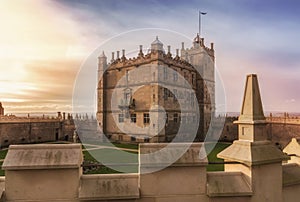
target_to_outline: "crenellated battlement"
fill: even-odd
[[[172,57],[172,55],[170,51],[167,52],[169,53],[165,53],[161,51],[154,50],[149,53],[145,55],[140,51],[138,56],[136,57],[130,58],[126,58],[125,54],[125,50],[124,53],[122,57],[114,60],[112,59],[110,64],[109,62],[108,66],[107,71],[112,70],[118,70],[132,66],[136,66],[137,67],[144,64],[148,64],[154,61],[161,61],[170,66],[176,66],[180,68],[184,68],[186,69],[193,70],[193,66],[189,63],[181,58],[178,54],[178,50],[177,48],[177,53],[175,57]],[[114,53],[111,54],[114,55]]]

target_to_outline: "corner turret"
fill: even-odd
[[[165,52],[163,47],[163,43],[158,39],[158,36],[156,36],[156,38],[151,44],[151,52],[160,51],[164,53]]]
[[[102,76],[104,71],[106,70],[107,66],[107,58],[104,53],[104,51],[102,51],[102,53],[98,58],[98,81],[100,80]]]

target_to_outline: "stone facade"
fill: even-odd
[[[8,116],[4,116],[0,117],[0,147],[7,147],[12,144],[23,144],[36,143],[61,140],[66,141],[73,141],[73,135],[75,128],[74,122],[71,116],[65,117],[65,112],[62,116],[60,112],[57,117],[50,118],[46,117],[17,117],[12,115]]]
[[[173,140],[178,132],[181,123],[196,124],[197,120],[201,120],[199,126],[195,126],[197,131],[196,140],[203,140],[210,124],[212,114],[214,114],[215,104],[214,49],[212,43],[209,49],[204,44],[204,39],[197,36],[193,43],[193,47],[189,49],[185,49],[183,43],[180,56],[177,48],[175,57],[172,57],[170,45],[167,50],[169,51],[165,52],[163,45],[157,38],[151,45],[151,49],[148,54],[144,54],[140,45],[140,51],[137,58],[126,58],[124,49],[121,58],[117,50],[117,59],[114,58],[114,52],[112,55],[111,63],[107,63],[107,58],[103,53],[99,56],[98,71],[99,82],[98,85],[98,102],[97,119],[104,134],[114,141],[125,142],[167,142]],[[185,132],[180,139],[185,140],[191,133],[190,127],[185,129]]]

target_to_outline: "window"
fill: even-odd
[[[193,115],[192,120],[193,123],[196,123],[196,117],[197,116]]]
[[[167,80],[168,78],[168,71],[167,67],[164,67],[164,80]]]
[[[136,123],[136,114],[132,114],[130,115],[131,121],[132,123]]]
[[[174,94],[174,98],[173,96],[174,100],[174,102],[177,98],[178,94],[177,89],[175,89],[173,90]]]
[[[194,107],[194,96],[195,96],[193,92],[190,94],[191,103],[191,107]]]
[[[149,141],[150,143],[150,138],[149,137],[145,137],[144,140],[144,142],[148,143]]]
[[[135,136],[131,136],[131,141],[134,142],[136,141],[136,137]]]
[[[187,117],[186,116],[182,116],[181,119],[182,123],[188,123],[186,122],[187,118],[186,120]],[[175,123],[175,115],[174,117],[174,121]],[[176,118],[177,120],[178,118],[179,117]],[[176,122],[177,122],[177,121],[176,120]]]
[[[175,113],[173,119],[175,123],[178,123],[179,119],[178,121],[178,113]]]
[[[167,125],[169,121],[168,114],[167,112],[165,115],[165,122]]]
[[[144,124],[149,124],[150,122],[150,117],[149,113],[144,113]]]
[[[118,118],[119,123],[123,123],[124,121],[124,114],[120,114],[119,113]]]
[[[173,73],[173,81],[177,81],[178,79],[178,74],[175,70]]]
[[[168,98],[168,89],[166,88],[164,88],[164,99],[167,100]]]
[[[192,85],[195,85],[196,81],[195,83],[195,76],[196,75],[192,74]]]
[[[168,93],[168,97],[173,97],[173,96],[172,92],[168,89],[167,88]]]

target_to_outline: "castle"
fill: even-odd
[[[237,122],[239,129],[239,139],[220,153],[217,157],[225,159],[225,171],[215,172],[206,172],[207,158],[199,158],[199,154],[205,143],[193,143],[181,157],[166,168],[150,173],[142,173],[100,174],[86,175],[82,174],[82,148],[80,144],[16,145],[10,146],[8,153],[3,163],[3,167],[6,173],[5,177],[0,177],[0,201],[68,201],[72,202],[95,201],[107,201],[116,202],[120,201],[143,202],[169,202],[173,201],[184,202],[227,202],[231,201],[240,202],[293,202],[298,201],[300,186],[300,176],[299,155],[300,147],[299,142],[295,139],[283,150],[293,157],[291,158],[273,145],[268,139],[266,132],[266,120],[263,111],[257,77],[256,75],[248,75],[245,90],[241,115]],[[165,147],[170,143],[141,143],[139,147],[139,155],[159,150]],[[168,159],[159,156],[152,161],[143,161],[141,157],[139,163],[140,170],[162,166]],[[169,150],[170,154],[178,152],[184,143],[174,143]]]
[[[195,125],[195,141],[203,141],[210,125],[211,119],[214,115],[215,107],[215,58],[214,45],[212,42],[210,48],[206,47],[204,43],[204,39],[197,35],[194,40],[192,48],[185,48],[183,42],[179,56],[179,49],[176,49],[176,55],[172,57],[171,46],[167,46],[167,51],[165,51],[163,43],[157,37],[151,44],[151,48],[146,55],[141,44],[137,58],[126,58],[125,50],[122,50],[122,55],[117,51],[116,59],[113,51],[110,63],[107,62],[107,58],[103,52],[98,59],[98,83],[97,120],[104,133],[111,141],[124,142],[171,142],[176,136],[180,137],[179,142],[188,139],[193,132],[190,127],[185,127],[179,136],[180,124]]]

